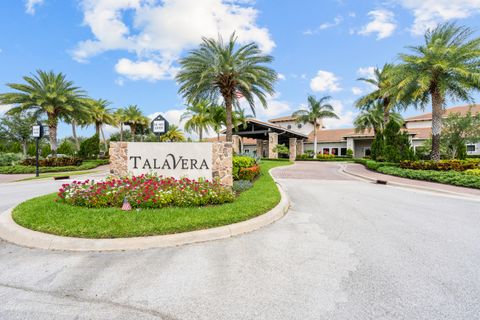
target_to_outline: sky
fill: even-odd
[[[225,37],[235,31],[240,43],[257,42],[262,51],[275,57],[272,66],[279,74],[275,95],[268,98],[268,110],[257,105],[256,114],[262,121],[289,114],[305,105],[309,93],[318,97],[329,95],[340,119],[325,121],[328,128],[350,127],[357,111],[354,107],[355,100],[372,88],[356,79],[371,76],[374,67],[380,67],[387,62],[398,62],[398,54],[408,52],[407,46],[421,44],[425,30],[443,22],[452,21],[473,28],[480,37],[480,0],[391,0],[377,1],[355,0],[64,0],[1,0],[0,5],[0,80],[0,92],[10,91],[5,84],[22,82],[22,77],[41,69],[64,73],[92,97],[106,99],[112,102],[111,107],[116,108],[136,104],[148,115],[161,113],[172,123],[178,124],[185,107],[173,78],[178,70],[178,60],[199,44],[203,36],[216,38],[219,34]],[[63,123],[59,130],[59,137],[70,136],[70,128]],[[86,136],[93,132],[93,127],[80,132]],[[412,109],[405,112],[406,116],[420,112]],[[0,105],[0,114],[9,107]]]

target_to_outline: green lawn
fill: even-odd
[[[272,177],[267,173],[271,168],[291,164],[287,161],[264,160],[261,164],[261,175],[252,188],[244,192],[232,203],[216,206],[192,208],[181,208],[175,207],[124,212],[117,208],[99,209],[92,209],[71,206],[61,203],[54,202],[56,195],[52,194],[32,199],[25,202],[16,207],[13,212],[13,219],[19,224],[27,228],[47,233],[66,236],[89,238],[110,238],[144,236],[170,234],[222,226],[246,220],[265,213],[277,205],[280,200],[280,194]]]

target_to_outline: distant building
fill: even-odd
[[[352,150],[355,157],[361,158],[370,155],[371,147],[374,137],[374,133],[369,131],[361,132],[355,132],[355,128],[339,129],[325,129],[321,123],[321,129],[317,129],[317,152],[324,154],[346,155],[348,148]],[[297,147],[297,151],[303,149],[303,152],[314,149],[314,141],[313,126],[310,124],[298,124],[292,116],[287,116],[269,120],[268,122],[262,122],[253,118],[251,121],[263,125],[262,129],[269,129],[266,131],[274,131],[281,136],[282,132],[278,133],[281,127],[292,137],[291,133],[298,133],[297,140],[303,142],[302,148]],[[432,117],[432,113],[426,113],[405,119],[405,129],[410,136],[413,149],[415,149],[423,145],[425,141],[431,137]],[[263,157],[268,157],[268,139],[263,142],[265,146],[261,148],[258,147],[257,139],[249,138],[250,132],[243,132],[240,142],[240,152],[256,155],[260,149]],[[458,113],[465,115],[470,109],[475,114],[480,112],[480,105],[453,107],[445,110],[444,118],[453,113]],[[480,155],[480,142],[467,145],[467,154],[472,155]],[[225,140],[224,135],[220,139]],[[217,140],[212,137],[212,141]],[[253,134],[253,126],[251,129]]]

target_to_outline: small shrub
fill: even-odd
[[[233,166],[232,171],[234,180],[248,180],[252,181],[260,173],[260,169],[257,164],[257,160],[255,158],[247,156],[234,156],[232,162]]]
[[[244,180],[253,181],[260,173],[260,166],[256,165],[255,166],[247,168],[240,168],[239,171],[238,176],[238,180]]]
[[[100,152],[99,144],[100,142],[99,137],[96,133],[94,136],[85,140],[81,143],[79,153],[78,153],[81,158],[86,159],[97,159]]]
[[[231,189],[223,186],[219,183],[215,181],[202,180],[196,181],[185,178],[177,180],[173,178],[164,178],[160,176],[150,175],[142,175],[120,179],[113,179],[102,182],[93,183],[88,180],[82,182],[76,181],[70,184],[64,184],[58,193],[58,201],[72,205],[93,208],[121,207],[125,197],[134,208],[161,208],[169,206],[184,207],[191,207],[220,204],[226,203],[234,201],[235,197]]]
[[[22,155],[19,153],[0,153],[0,166],[12,166],[16,164],[22,159]]]
[[[63,154],[67,155],[72,156],[75,154],[75,146],[73,142],[67,139],[64,139],[57,149],[57,153],[59,154]]]
[[[245,191],[253,187],[253,182],[248,180],[240,180],[238,181],[234,181],[233,184],[233,191],[237,193],[240,193]]]

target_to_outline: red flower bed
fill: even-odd
[[[244,180],[253,181],[260,173],[260,166],[256,165],[251,167],[245,168],[241,168],[239,169],[238,180]]]
[[[198,181],[192,180],[185,178],[178,180],[171,178],[164,178],[160,176],[144,175],[120,179],[112,179],[104,182],[82,181],[74,181],[70,184],[64,184],[58,193],[58,201],[77,206],[81,206],[94,208],[113,207],[121,207],[124,199],[127,198],[133,208],[160,208],[168,206],[188,207],[220,204],[234,201],[234,195],[230,189],[221,185],[220,183],[206,180]]]

